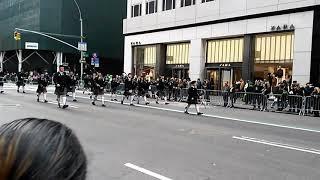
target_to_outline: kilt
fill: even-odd
[[[147,93],[147,91],[145,90],[139,90],[138,92],[138,96],[145,96]]]
[[[36,92],[40,94],[43,93],[47,93],[47,88],[45,87],[41,87],[39,86]]]
[[[167,92],[166,90],[161,90],[163,91],[157,91],[156,95],[159,97],[166,97],[168,93]]]
[[[104,95],[104,88],[94,88],[93,91],[93,95]]]
[[[71,93],[75,92],[76,88],[76,86],[72,86],[68,88],[68,92],[73,92]]]
[[[18,86],[25,86],[25,85],[24,81],[17,81],[16,84]]]
[[[124,96],[132,96],[133,95],[133,91],[131,90],[125,90],[124,92]]]
[[[0,81],[0,86],[4,86],[4,82],[2,81]]]
[[[189,96],[187,100],[187,103],[190,104],[198,104],[198,98],[196,97]]]
[[[68,95],[67,94],[67,88],[65,87],[56,87],[55,91],[55,95],[60,96]]]

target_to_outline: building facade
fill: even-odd
[[[320,21],[319,0],[222,0],[129,0],[127,4],[127,17],[123,22],[124,27],[125,43],[124,71],[138,75],[148,75],[154,78],[161,76],[196,79],[207,79],[213,81],[216,89],[220,89],[225,82],[234,82],[241,79],[247,80],[264,79],[270,74],[275,74],[280,68],[283,73],[283,80],[291,80],[304,84],[308,82],[319,82],[319,46]]]
[[[80,67],[79,58],[80,60],[80,52],[56,41],[34,34],[21,32],[21,41],[15,41],[13,35],[15,28],[19,28],[43,32],[67,42],[77,47],[80,40],[80,20],[78,10],[73,0],[0,0],[0,64],[2,64],[2,70],[17,71],[19,64],[23,70],[27,71],[37,69],[44,69],[54,73],[56,69],[57,64],[68,64],[74,70],[79,71]],[[112,0],[106,1],[94,0],[90,1],[82,0],[77,0],[81,10],[84,24],[84,41],[88,43],[87,62],[90,67],[90,58],[93,53],[97,53],[100,59],[100,67],[96,69],[105,73],[121,73],[123,68],[123,46],[124,38],[122,32],[122,21],[126,14],[126,0]],[[39,43],[36,50],[26,48],[26,42]]]

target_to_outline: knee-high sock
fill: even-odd
[[[167,103],[167,97],[164,97],[165,103]]]
[[[200,114],[200,109],[198,105],[196,103],[195,106],[198,114],[199,112]]]
[[[25,86],[22,86],[22,90],[25,91]]]
[[[147,102],[147,98],[148,97],[144,96],[144,101]]]
[[[0,91],[3,91],[3,86],[0,86]]]
[[[103,106],[105,103],[105,97],[106,96],[102,95],[101,99],[102,101]]]
[[[47,93],[45,93],[43,94],[44,100],[47,100]]]
[[[130,104],[134,104],[133,103],[134,96],[130,96]]]
[[[189,104],[185,107],[186,113],[188,111],[191,105]]]
[[[72,94],[73,100],[77,99],[76,98],[76,93],[74,91]]]
[[[67,97],[65,96],[62,97],[63,103],[63,105],[66,105],[67,99]]]

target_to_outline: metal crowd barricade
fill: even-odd
[[[319,116],[320,110],[320,95],[312,95],[314,96],[309,96],[305,97],[304,106],[304,108],[302,112],[302,115],[311,114],[315,114],[313,115]]]

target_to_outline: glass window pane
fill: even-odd
[[[237,40],[239,39],[235,40],[235,60],[238,61],[239,61],[239,40]]]
[[[276,38],[277,37],[273,36],[272,35],[271,40],[270,55],[270,60],[274,61],[275,59],[276,44]]]
[[[271,37],[267,36],[266,39],[266,51],[265,60],[269,61],[270,59],[271,54],[270,56],[271,50],[271,48],[270,50],[271,46]]]
[[[231,59],[230,58],[230,53],[231,49],[230,51],[231,47],[230,48],[231,44],[230,40],[227,40],[227,45],[226,54],[227,52],[226,58],[226,62],[232,62],[235,60]]]
[[[276,43],[275,44],[275,60],[280,60],[280,56],[281,44],[281,36],[277,35],[275,38]]]
[[[239,46],[239,62],[242,62],[243,60],[243,52],[244,48],[243,50],[244,43],[243,39],[240,39]]]
[[[286,49],[286,35],[282,35],[281,37],[281,41],[280,56],[280,60],[286,60],[286,51],[285,53]]]

